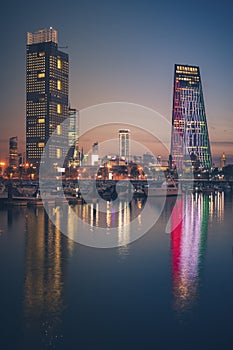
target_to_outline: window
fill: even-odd
[[[57,150],[56,154],[57,152],[57,158],[61,158],[61,149],[59,148],[57,148],[56,152]]]
[[[61,114],[62,107],[61,104],[57,104],[57,113],[60,114]]]
[[[44,118],[40,118],[39,120],[38,118],[38,123],[44,123],[45,121],[45,119]]]
[[[57,89],[60,90],[61,90],[61,81],[59,80],[57,80]]]
[[[57,68],[60,69],[62,68],[62,62],[60,58],[58,58],[57,61]]]
[[[61,125],[58,125],[57,128],[57,135],[61,135]]]
[[[38,75],[38,78],[44,78],[45,77],[45,73],[38,73],[37,77]]]
[[[38,142],[38,147],[41,147],[39,148],[44,147],[44,142],[40,142],[39,144]]]

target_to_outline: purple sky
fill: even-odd
[[[18,2],[13,0],[1,6],[1,41],[2,53],[0,57],[2,70],[1,111],[0,159],[8,155],[8,137],[18,135],[20,150],[24,151],[25,133],[25,70],[26,32],[40,29],[51,26],[58,30],[59,46],[69,46],[64,50],[70,55],[70,101],[72,106],[81,109],[104,102],[123,101],[144,105],[157,111],[171,122],[173,72],[175,63],[200,65],[212,153],[218,158],[224,150],[229,160],[233,153],[233,101],[232,97],[233,65],[233,47],[232,43],[233,23],[233,4],[225,0],[217,3],[210,1],[128,1],[66,1],[57,0],[34,2],[30,1]]]

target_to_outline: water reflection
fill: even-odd
[[[213,195],[209,196],[210,204],[210,220],[213,221],[216,217],[219,222],[223,222],[224,218],[224,192],[218,192],[215,194],[211,194]]]
[[[192,306],[198,296],[198,280],[201,261],[204,255],[208,224],[209,208],[209,198],[205,196],[201,196],[196,197],[192,195],[179,198],[175,207],[172,213],[172,233],[171,231],[172,247],[173,289],[175,308],[184,310]],[[179,217],[180,222],[177,226],[177,217]]]
[[[61,322],[64,305],[65,263],[65,259],[68,251],[67,244],[67,238],[62,236],[56,227],[53,226],[43,208],[31,209],[27,211],[26,221],[25,244],[25,294],[24,307],[26,322],[26,338],[29,343],[35,344],[35,339],[38,339],[38,348],[55,348],[58,343],[62,340]],[[29,348],[30,344],[26,344],[25,348]]]
[[[114,234],[117,242],[116,246],[122,246],[119,250],[119,254],[128,254],[128,244],[131,240],[132,229],[130,224],[135,219],[137,227],[143,227],[142,212],[145,203],[145,199],[134,199],[129,203],[124,201],[120,201],[117,203],[112,202],[98,203],[92,203],[80,205],[68,206],[69,207],[60,205],[55,208],[49,208],[49,216],[53,218],[53,221],[57,227],[66,232],[68,232],[68,236],[76,242],[78,236],[88,234],[96,241],[99,237],[95,229],[96,227],[102,228],[105,235],[113,235],[112,228],[115,228]],[[74,212],[77,215],[70,215]],[[78,216],[81,220],[77,220]]]
[[[172,212],[171,229],[172,266],[173,282],[174,308],[178,310],[186,310],[192,307],[198,298],[200,277],[200,271],[202,267],[205,254],[208,230],[208,223],[214,215],[221,221],[224,217],[224,193],[217,193],[217,194],[209,196],[199,194],[184,196],[177,200],[177,204]]]

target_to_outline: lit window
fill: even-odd
[[[39,57],[41,57],[45,56],[45,52],[39,52]]]
[[[61,81],[59,80],[57,80],[57,89],[60,90],[61,90]]]
[[[38,123],[44,123],[45,121],[45,119],[44,118],[40,118],[39,120],[38,118]]]
[[[61,105],[62,104],[57,104],[57,113],[60,114],[61,114],[61,108],[62,110]]]
[[[57,61],[57,68],[60,69],[62,68],[62,63],[60,58],[58,58]]]
[[[44,78],[45,77],[45,73],[38,73],[38,78]]]
[[[56,152],[57,154],[57,158],[61,158],[61,149],[59,148],[55,151],[58,151]]]
[[[58,125],[57,128],[57,135],[61,135],[61,125]]]
[[[41,147],[39,148],[44,147],[44,142],[40,142],[39,144],[38,142],[38,147]]]

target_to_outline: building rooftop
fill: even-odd
[[[58,43],[58,34],[57,30],[56,30],[51,27],[49,28],[47,30],[47,28],[39,30],[35,32],[27,32],[27,45],[36,44],[46,42],[51,42]]]

